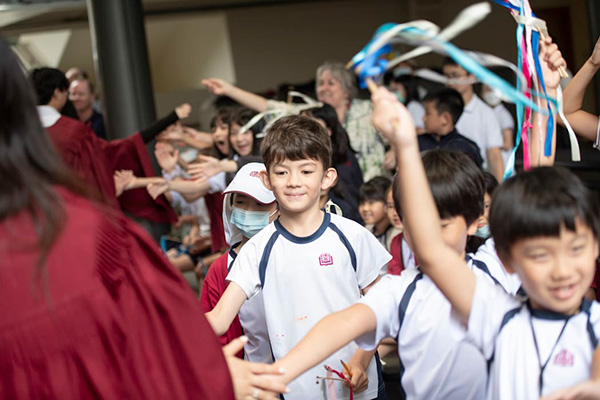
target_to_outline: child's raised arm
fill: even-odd
[[[568,84],[564,92],[564,112],[567,119],[575,131],[582,136],[592,141],[596,140],[597,129],[598,125],[598,117],[581,109],[585,92],[587,87],[600,67],[600,38],[599,38],[590,57]]]
[[[327,358],[338,350],[357,338],[368,332],[375,331],[377,322],[375,314],[368,306],[361,304],[355,304],[345,309],[327,316],[318,322],[298,344],[287,354],[274,364],[284,369],[283,379],[285,383],[289,383],[300,375]]]
[[[419,261],[421,270],[431,278],[451,303],[453,307],[466,322],[469,316],[475,288],[475,277],[462,258],[443,241],[441,223],[434,200],[429,187],[420,155],[415,128],[407,109],[386,89],[380,87],[372,96],[374,108],[372,117],[374,126],[384,135],[394,148],[398,165],[397,181],[400,189],[400,201],[402,205],[404,224],[410,235],[415,255]]]
[[[557,89],[560,83],[560,75],[558,72],[558,67],[566,67],[566,63],[557,45],[552,43],[551,37],[546,37],[540,44],[539,58],[542,69],[543,81],[545,85],[548,96],[555,98],[557,97]],[[558,117],[557,115],[553,120],[552,150],[550,156],[545,156],[543,147],[546,139],[548,116],[535,112],[533,120],[533,127],[531,133],[531,158],[532,166],[550,166],[554,164],[556,144],[556,124]],[[540,98],[540,105],[542,109],[547,109],[547,104],[545,98]]]
[[[223,335],[228,329],[243,304],[247,299],[246,294],[240,286],[234,282],[230,282],[222,296],[212,310],[205,315],[217,337]]]

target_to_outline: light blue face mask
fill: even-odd
[[[406,101],[406,100],[403,95],[399,92],[394,91],[393,93],[394,93],[398,100],[400,102],[404,104]]]
[[[480,228],[479,227],[474,235],[475,236],[481,238],[486,239],[490,237],[490,231],[489,224],[486,224],[486,225]]]
[[[233,207],[230,221],[239,229],[240,229],[245,237],[251,238],[269,224],[269,219],[271,215],[267,212],[259,211],[248,211],[237,207]]]

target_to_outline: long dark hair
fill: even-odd
[[[306,114],[311,117],[323,120],[330,131],[331,131],[332,152],[332,162],[334,166],[346,163],[348,160],[348,152],[350,151],[354,152],[350,144],[349,138],[347,133],[340,123],[336,112],[334,108],[327,104],[325,104],[321,107],[308,110]]]
[[[37,235],[37,246],[40,252],[36,268],[36,277],[44,271],[43,265],[49,250],[61,231],[64,218],[64,210],[59,196],[55,190],[55,186],[61,186],[77,194],[88,195],[87,190],[83,183],[66,167],[56,152],[51,141],[41,125],[36,109],[36,101],[33,89],[27,80],[15,56],[6,41],[0,37],[0,212],[0,221],[4,221],[24,211],[31,215]]]

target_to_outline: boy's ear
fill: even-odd
[[[266,170],[262,170],[259,174],[259,177],[264,186],[269,190],[272,191],[272,188],[269,175],[267,171]]]
[[[475,234],[477,231],[478,225],[480,218],[478,218],[470,224],[467,228],[467,235],[471,236]]]
[[[326,190],[334,186],[337,181],[337,172],[335,168],[330,167],[326,170],[321,183],[321,190]]]
[[[447,111],[445,111],[440,115],[443,119],[444,124],[448,126],[449,125],[454,123],[451,122],[453,122],[451,114]]]

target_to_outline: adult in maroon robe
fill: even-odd
[[[0,225],[0,258],[2,266],[0,291],[0,397],[8,399],[42,398],[71,399],[103,398],[108,399],[136,398],[151,399],[233,399],[233,392],[227,366],[221,352],[221,347],[190,287],[172,267],[143,230],[110,207],[97,205],[60,188],[56,188],[65,209],[64,228],[47,255],[44,277],[37,283],[34,271],[39,252],[23,244],[23,238],[37,238],[29,213],[23,213],[5,220]]]

